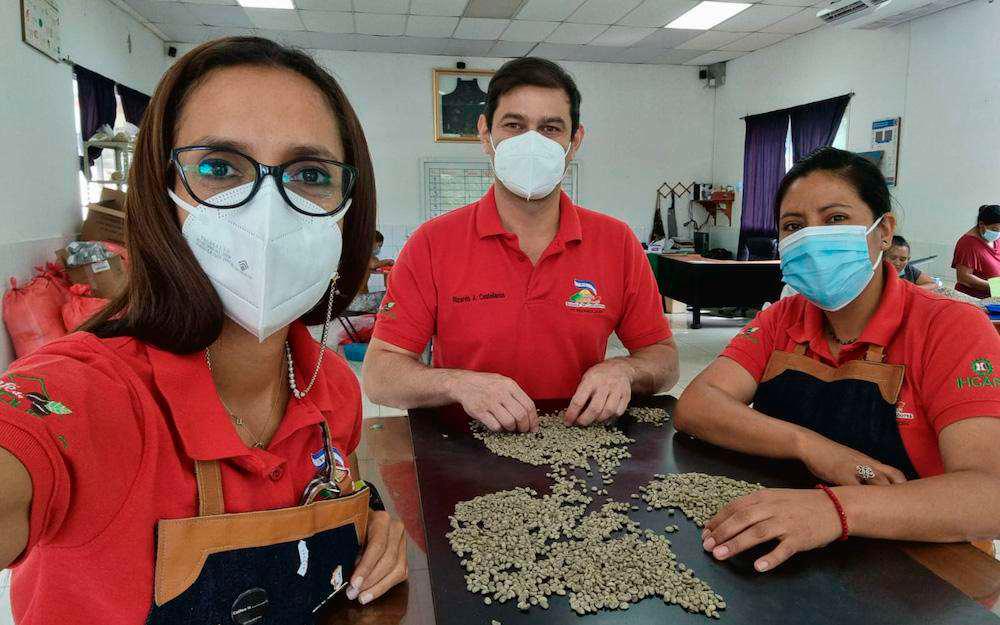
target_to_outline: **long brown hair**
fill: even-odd
[[[376,210],[374,175],[367,143],[360,123],[347,98],[335,79],[308,55],[266,39],[253,37],[230,37],[202,44],[184,55],[166,72],[149,103],[136,139],[126,203],[126,241],[130,262],[127,287],[99,314],[81,328],[101,337],[132,336],[173,353],[191,353],[205,349],[220,336],[224,317],[223,308],[216,291],[195,258],[181,232],[175,206],[165,191],[174,184],[170,155],[185,99],[210,72],[219,69],[247,65],[289,69],[309,79],[323,92],[337,120],[347,162],[360,172],[353,193],[353,203],[344,220],[343,245],[337,276],[334,315],[343,311],[357,292],[365,276],[373,244]],[[325,321],[327,293],[300,320],[312,326]]]

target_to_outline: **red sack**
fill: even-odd
[[[51,281],[58,290],[62,297],[62,304],[69,300],[70,294],[69,290],[72,283],[66,270],[60,263],[49,262],[42,266],[35,266],[36,278],[39,278]]]
[[[46,343],[67,334],[61,314],[64,295],[54,280],[40,276],[33,279],[25,286],[18,287],[16,279],[10,278],[10,288],[3,298],[3,320],[18,358],[28,355]]]
[[[61,308],[61,315],[65,328],[70,332],[74,331],[104,308],[110,302],[105,299],[93,297],[90,285],[77,284],[70,287],[70,299]]]

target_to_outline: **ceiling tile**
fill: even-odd
[[[329,49],[331,41],[337,36],[331,34],[305,31],[288,31],[272,30],[267,32],[267,37],[280,43],[301,48],[314,49]]]
[[[651,63],[666,65],[681,65],[693,59],[703,55],[703,51],[693,50],[684,50],[677,49],[666,51],[651,61]]]
[[[442,54],[450,56],[473,56],[484,57],[488,55],[489,51],[493,46],[495,41],[478,39],[480,40],[460,39],[454,38],[446,40],[447,46]]]
[[[615,23],[640,4],[642,0],[587,0],[566,20],[575,23],[598,24],[610,25]]]
[[[770,5],[799,6],[797,7],[810,7],[816,5],[816,0],[763,0],[763,4]],[[828,2],[831,0],[824,0],[824,2]]]
[[[562,21],[569,17],[573,12],[583,4],[584,0],[528,0],[522,8],[514,17],[518,19],[550,21]]]
[[[728,51],[733,51],[752,52],[775,44],[788,38],[791,35],[770,33],[752,33],[733,43],[723,47],[722,49]]]
[[[801,11],[796,7],[764,5],[757,4],[718,25],[719,29],[729,32],[757,32]]]
[[[732,51],[711,51],[704,54],[684,63],[686,65],[696,65],[700,66],[711,65],[717,63],[726,62],[745,55],[747,53]]]
[[[527,55],[534,47],[534,43],[527,43],[512,41],[498,41],[489,52],[489,56],[505,58],[512,58],[521,57]]]
[[[702,34],[705,31],[658,28],[652,34],[635,44],[638,47],[649,47],[665,49],[674,48]]]
[[[470,39],[497,40],[510,24],[511,20],[483,18],[461,18],[453,36],[458,39]]]
[[[154,0],[126,0],[128,4],[140,15],[151,23],[156,24],[164,23],[173,24],[200,24],[201,20],[189,10],[188,6],[177,2],[166,2]]]
[[[238,4],[236,0],[183,0],[183,2],[187,3],[205,5],[224,5],[235,6]]]
[[[574,60],[582,51],[583,46],[579,45],[544,43],[539,43],[532,52],[532,55],[552,60]]]
[[[244,9],[249,17],[251,22],[255,27],[265,29],[291,31],[304,30],[303,24],[297,11],[293,11],[280,9],[264,9],[249,8]]]
[[[664,54],[665,50],[651,47],[632,47],[621,50],[619,62],[628,63],[650,63],[656,58]],[[702,53],[700,50],[698,54]]]
[[[762,32],[790,34],[800,34],[814,29],[823,26],[824,22],[816,17],[816,8],[810,8],[802,11],[771,26],[764,28]]]
[[[384,14],[354,13],[356,33],[361,34],[387,36],[396,36],[401,35],[405,32],[406,15],[398,14]]]
[[[240,7],[233,6],[189,5],[189,10],[200,20],[202,24],[209,26],[231,26],[245,28],[250,28],[252,25],[244,9]]]
[[[623,49],[615,47],[591,45],[580,46],[581,50],[576,55],[573,60],[595,62],[607,62],[605,63],[619,62]]]
[[[306,29],[312,31],[327,33],[355,33],[354,13],[344,12],[312,11],[300,11],[300,16]]]
[[[412,15],[407,19],[406,32],[407,36],[419,37],[442,38],[450,37],[458,23],[459,18],[455,17],[441,17]]]
[[[296,7],[301,10],[335,11],[352,12],[353,8],[350,0],[293,0]]]
[[[520,42],[539,42],[544,40],[549,35],[559,26],[558,22],[533,21],[525,20],[513,20],[501,36],[500,39],[505,41]]]
[[[407,14],[409,11],[409,0],[353,0],[354,12],[362,13],[387,14]]]
[[[257,33],[253,29],[233,28],[223,28],[192,25],[174,25],[164,24],[157,27],[167,36],[169,41],[187,43],[199,43],[227,36],[251,36]]]
[[[406,51],[406,38],[397,36],[385,36],[360,34],[356,36],[353,49],[358,51],[367,52],[394,53],[400,53]]]
[[[478,18],[511,19],[519,10],[524,2],[524,0],[469,0],[468,4],[463,14],[465,17]]]
[[[619,25],[646,27],[663,27],[698,4],[698,1],[684,0],[646,0],[619,21]]]
[[[411,0],[410,7],[410,13],[415,15],[438,16],[448,16],[457,17],[462,15],[469,0]]]
[[[605,30],[608,26],[581,24],[563,23],[548,36],[545,41],[550,43],[561,44],[575,44],[580,45],[588,43],[592,41]]]
[[[743,33],[733,33],[709,30],[676,47],[680,49],[707,50],[705,51],[717,50],[745,36]]]
[[[654,33],[658,29],[652,28],[631,27],[619,26],[611,26],[604,32],[591,42],[591,45],[626,47],[630,46]]]

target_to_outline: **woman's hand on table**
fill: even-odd
[[[900,470],[880,462],[862,453],[817,434],[810,432],[799,453],[799,458],[814,476],[827,483],[838,485],[884,485],[904,483],[908,480]],[[856,470],[859,465],[866,465],[872,468],[875,474],[873,479],[861,481]]]
[[[384,594],[394,586],[406,580],[408,575],[406,536],[402,522],[383,511],[372,511],[369,518],[367,540],[364,550],[352,576],[346,595],[351,600],[357,599],[364,606]]]
[[[840,537],[842,529],[838,512],[829,497],[821,490],[766,489],[756,492],[733,501],[708,522],[703,531],[703,547],[718,560],[725,560],[748,549],[772,540],[780,541],[775,548],[754,562],[754,567],[759,573],[773,569],[796,553],[824,546]]]

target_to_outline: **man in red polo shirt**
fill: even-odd
[[[469,415],[495,430],[537,430],[536,399],[571,398],[566,422],[587,425],[623,414],[633,393],[649,394],[674,385],[678,378],[677,354],[650,266],[638,241],[625,223],[575,205],[558,186],[585,133],[579,122],[580,95],[571,77],[555,63],[539,58],[522,58],[506,63],[492,78],[478,129],[485,153],[491,157],[498,182],[477,202],[424,224],[409,240],[395,266],[364,365],[364,388],[374,402],[404,408],[460,403]],[[605,360],[607,341],[614,331],[631,355]],[[418,356],[433,337],[434,368],[423,365]]]

